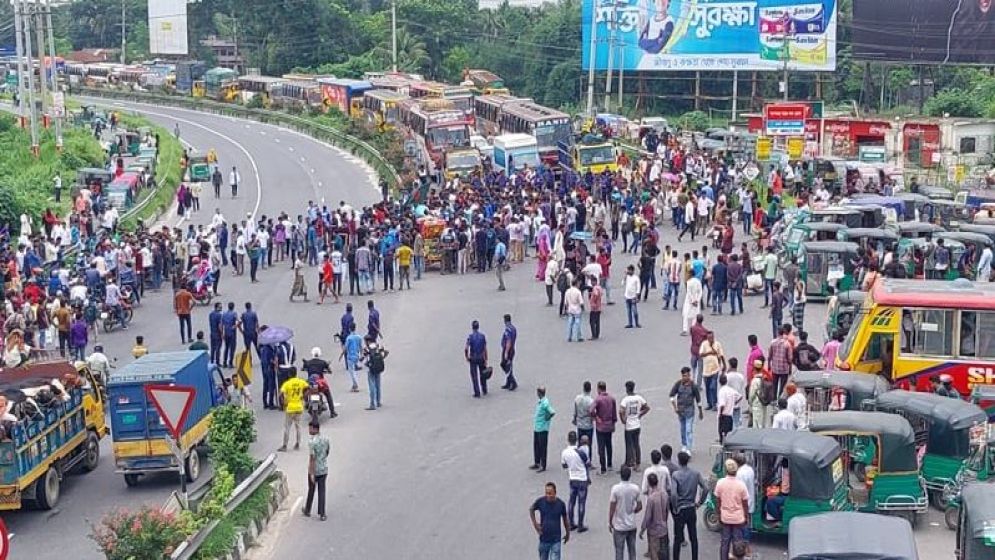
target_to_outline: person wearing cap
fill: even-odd
[[[471,326],[472,332],[468,335],[464,350],[465,360],[469,363],[470,375],[474,393],[473,398],[480,398],[482,394],[486,396],[487,392],[487,379],[485,373],[488,359],[487,352],[487,344],[485,335],[479,329],[479,321],[473,320]]]
[[[302,367],[307,374],[309,380],[315,377],[325,379],[325,374],[331,374],[329,362],[321,358],[322,352],[320,347],[313,347],[310,352],[311,358],[303,360]],[[326,383],[322,388],[321,393],[327,402],[331,419],[337,417],[335,410],[333,397],[330,391],[330,384]]]
[[[938,395],[956,399],[960,399],[961,397],[959,391],[952,386],[953,378],[948,374],[941,374],[939,378],[940,383],[935,392]]]
[[[733,540],[742,540],[741,536],[746,525],[749,508],[749,494],[744,482],[737,478],[738,464],[734,459],[730,458],[725,460],[724,464],[726,476],[717,481],[713,492],[716,499],[716,508],[718,512],[722,528],[722,533],[719,558],[725,559],[729,558],[729,550]]]

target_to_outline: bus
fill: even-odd
[[[410,95],[410,86],[417,81],[407,75],[387,73],[380,75],[367,77],[367,79],[372,85],[374,89],[388,90],[400,93],[406,96]]]
[[[419,162],[423,164],[430,173],[443,166],[446,152],[452,148],[469,146],[469,134],[473,119],[464,111],[453,108],[452,103],[447,107],[438,107],[439,103],[431,103],[426,106],[414,99],[407,99],[398,103],[400,119],[406,126],[409,138],[417,144]]]
[[[271,101],[274,106],[282,108],[293,108],[301,111],[307,108],[318,110],[322,109],[323,103],[320,85],[316,81],[300,80],[287,80],[280,83],[271,94]]]
[[[502,133],[519,133],[530,134],[536,138],[540,159],[546,164],[556,164],[559,159],[559,144],[564,143],[571,146],[573,137],[571,121],[570,117],[565,113],[539,105],[530,101],[504,104],[501,108],[501,113],[499,117],[499,126]]]
[[[317,80],[321,87],[323,103],[328,108],[337,108],[342,114],[356,118],[362,118],[363,112],[361,98],[364,93],[372,88],[372,84],[363,80],[322,78]]]
[[[472,87],[476,95],[507,95],[511,92],[505,85],[503,79],[488,70],[478,69],[466,69],[464,72],[464,82]]]
[[[924,391],[930,390],[930,377],[949,374],[960,394],[969,395],[975,385],[995,383],[995,284],[972,282],[966,279],[944,280],[908,280],[882,279],[871,289],[853,322],[838,355],[837,363],[841,369],[884,375],[901,388]]]
[[[271,102],[272,96],[276,89],[286,81],[282,78],[259,75],[245,75],[238,78],[238,85],[242,102],[247,105],[251,100],[257,96],[261,96],[263,106],[269,107]]]
[[[509,103],[531,101],[530,99],[517,97],[505,94],[493,94],[491,95],[483,95],[475,97],[473,102],[476,127],[477,131],[488,137],[496,135],[500,133],[500,126],[499,121],[501,113],[501,109],[504,105]]]
[[[500,135],[494,138],[494,151],[493,164],[496,169],[503,170],[508,176],[529,167],[534,168],[538,166],[538,153],[536,140],[532,135],[518,133]]]
[[[408,94],[413,98],[437,98],[451,100],[457,109],[472,114],[473,108],[472,104],[473,98],[473,94],[469,87],[463,86],[456,86],[430,81],[414,82],[410,85]]]
[[[398,92],[389,90],[374,89],[364,93],[362,101],[365,116],[368,123],[379,131],[390,130],[394,129],[399,120],[399,114],[398,103],[408,98],[408,96]]]

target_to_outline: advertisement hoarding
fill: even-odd
[[[767,104],[764,109],[765,129],[766,134],[770,136],[803,136],[805,132],[805,124],[809,109],[808,105],[793,103]]]
[[[853,6],[852,53],[854,59],[902,62],[988,64],[995,58],[995,8],[993,0],[854,0]]]
[[[592,22],[594,35],[593,61],[596,70],[607,70],[610,50],[614,69],[650,71],[699,70],[778,70],[787,62],[789,69],[797,71],[833,71],[836,67],[836,38],[837,0],[582,0],[582,64],[586,70],[592,63]]]
[[[148,21],[150,53],[155,54],[169,54],[184,55],[188,54],[187,20],[187,0],[148,0]]]

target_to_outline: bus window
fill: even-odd
[[[987,312],[975,312],[978,318],[977,329],[976,327],[977,336],[976,355],[981,358],[995,358],[995,313]]]
[[[918,355],[946,356],[953,356],[953,310],[927,309],[903,309],[901,351],[907,353]]]
[[[959,350],[958,355],[962,357],[976,357],[976,347],[977,337],[976,326],[978,318],[976,312],[965,311],[961,312],[959,345]]]

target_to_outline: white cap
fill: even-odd
[[[311,354],[313,358],[317,358],[321,356],[321,351],[320,347],[313,347],[311,350]]]

